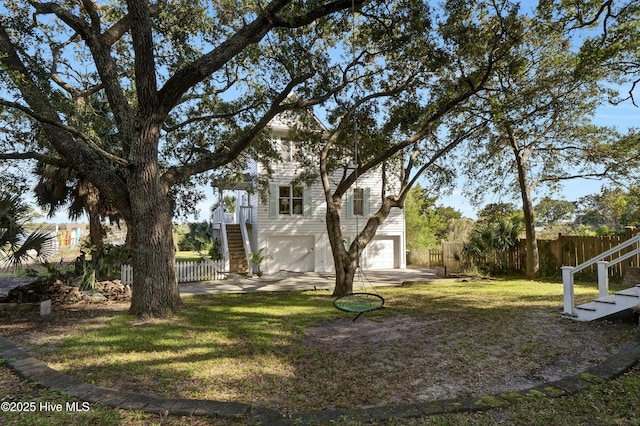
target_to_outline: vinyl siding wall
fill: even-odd
[[[334,272],[333,260],[325,223],[326,207],[322,185],[318,182],[305,189],[305,210],[303,215],[275,215],[270,193],[264,202],[257,193],[250,196],[250,203],[253,207],[253,241],[255,249],[264,248],[266,254],[274,257],[266,260],[262,267],[266,273],[272,273],[280,269],[298,270],[307,269],[317,272]],[[376,234],[376,239],[393,239],[395,248],[394,267],[405,268],[406,264],[404,251],[405,243],[404,211],[395,207]],[[369,197],[368,201],[370,214],[374,214],[381,205],[380,194],[381,179],[378,173],[372,172],[358,178],[358,187],[363,188]],[[356,226],[361,230],[366,223],[367,216],[354,216],[347,213],[347,199],[353,198],[351,193],[343,198],[341,225],[345,240],[350,243],[357,233]],[[273,165],[275,172],[270,185],[274,188],[288,185],[299,175],[295,163]],[[290,258],[290,266],[284,266],[283,258]],[[261,173],[260,166],[256,165],[257,172]]]

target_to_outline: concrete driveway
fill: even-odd
[[[245,293],[263,291],[324,290],[333,291],[336,275],[311,272],[301,273],[282,271],[276,274],[250,278],[234,274],[227,274],[227,280],[199,282],[180,284],[180,292],[182,296],[229,293]],[[353,291],[366,291],[366,287],[377,286],[393,286],[400,285],[405,282],[426,280],[437,278],[435,270],[427,269],[385,269],[364,271],[360,274],[355,274]]]

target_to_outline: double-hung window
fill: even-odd
[[[269,186],[269,218],[297,216],[312,217],[312,192],[310,187],[299,185],[284,185],[272,182]]]
[[[279,186],[278,191],[278,215],[303,215],[304,205],[304,189],[300,186]]]
[[[368,217],[370,215],[371,205],[370,196],[371,198],[370,189],[368,188],[355,188],[348,191],[346,199],[346,217],[349,218],[360,216]]]
[[[364,207],[364,189],[360,188],[355,188],[353,194],[353,214],[357,216],[363,216],[365,208]]]

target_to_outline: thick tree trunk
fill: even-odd
[[[141,188],[131,188],[132,200],[133,220],[131,224],[133,277],[132,294],[130,313],[142,318],[157,317],[165,317],[180,308],[181,302],[176,276],[175,263],[175,252],[172,236],[172,216],[169,203],[165,195],[163,200],[153,205],[141,200],[150,199],[150,193],[159,193],[151,182],[145,182]]]
[[[88,214],[89,218],[89,222],[90,244],[94,247],[99,251],[104,248],[104,240],[103,242],[104,233],[103,229],[99,215],[90,211]]]
[[[526,274],[527,278],[534,278],[538,276],[540,268],[539,261],[539,257],[535,227],[535,221],[532,202],[531,198],[530,189],[525,190],[521,189],[521,191],[523,202],[523,210],[525,223],[526,241]]]
[[[527,176],[528,168],[523,154],[518,150],[518,146],[512,136],[510,135],[516,159],[518,174],[519,186],[523,204],[523,209],[526,237],[526,274],[527,278],[534,278],[538,276],[540,268],[539,261],[539,255],[535,227],[535,221],[532,201],[531,196],[531,186]]]
[[[328,206],[326,218],[327,222],[327,229],[333,254],[335,270],[336,270],[336,283],[332,296],[339,297],[353,293],[353,286],[354,278],[362,252],[375,235],[378,228],[388,216],[393,203],[390,199],[385,199],[381,207],[372,217],[368,219],[364,229],[356,235],[357,241],[353,241],[348,251],[344,246],[343,237],[341,229],[339,210],[335,205]]]
[[[340,224],[340,201],[334,203],[328,203],[326,215],[327,231],[332,251],[336,276],[334,291],[332,295],[334,297],[344,296],[353,292],[353,280],[356,270],[357,264],[349,260],[349,254],[344,245],[344,241]]]
[[[130,313],[144,319],[151,317],[165,317],[180,308],[181,302],[176,276],[175,261],[175,252],[172,234],[172,212],[167,193],[168,189],[161,182],[157,159],[157,140],[159,136],[158,126],[152,126],[150,119],[140,133],[140,140],[131,156],[133,165],[128,182],[131,208],[131,217],[127,224],[131,233],[133,276],[132,295]]]
[[[357,262],[348,260],[348,254],[346,258],[339,256],[334,256],[334,262],[336,269],[336,281],[332,297],[339,297],[353,293],[353,283],[357,267]]]

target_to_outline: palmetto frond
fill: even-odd
[[[18,195],[0,192],[0,262],[16,266],[29,259],[45,259],[49,253],[47,247],[47,242],[52,239],[51,235],[45,231],[35,231],[29,234],[25,230],[24,224],[28,217],[28,207],[22,203]]]

